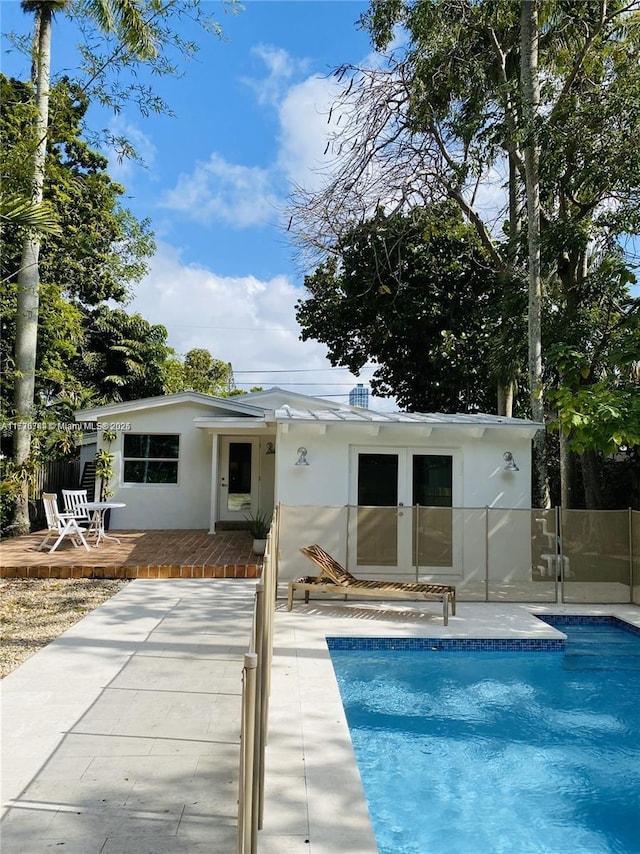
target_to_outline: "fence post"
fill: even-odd
[[[565,603],[564,586],[564,562],[563,541],[562,520],[561,507],[556,505],[556,558],[554,575],[555,593],[555,601],[558,602],[558,575],[560,575],[561,584],[560,585],[560,599],[561,603]]]
[[[277,597],[277,565],[273,562],[272,555],[273,541],[269,539],[267,549],[267,559],[265,566],[263,604],[264,608],[262,637],[259,652],[261,659],[261,667],[259,673],[259,682],[258,713],[260,729],[257,735],[258,741],[257,751],[258,761],[256,774],[257,780],[257,798],[256,802],[257,824],[258,829],[262,829],[264,820],[265,760],[265,749],[267,745],[269,704],[273,650],[273,640],[275,609]]]
[[[489,602],[489,507],[487,504],[485,507],[485,602]]]
[[[419,511],[421,506],[417,503],[413,509],[414,515],[414,529],[415,535],[414,539],[415,557],[415,580],[417,584],[419,581],[419,557],[420,535],[420,531],[419,527],[420,523],[420,516]]]
[[[244,681],[242,717],[239,820],[238,835],[238,854],[256,854],[257,850],[253,837],[254,814],[253,793],[253,776],[255,741],[256,674],[258,659],[257,653],[245,653],[243,673]]]
[[[266,618],[265,609],[266,601],[264,579],[256,587],[256,613],[257,617],[256,648],[258,655],[258,665],[256,673],[256,687],[254,733],[254,754],[252,770],[252,803],[253,807],[252,826],[252,847],[255,841],[257,851],[257,832],[261,824],[261,811],[260,806],[262,798],[261,789],[264,750],[263,737],[264,732],[263,719],[263,696],[265,688],[265,670],[267,663],[265,651]],[[263,565],[263,577],[265,568],[268,571],[268,559]]]
[[[629,600],[630,604],[633,604],[634,584],[634,554],[633,531],[633,515],[632,508],[628,507],[628,524],[629,546]]]

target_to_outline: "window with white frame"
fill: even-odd
[[[177,484],[178,480],[179,434],[134,434],[128,433],[124,435],[123,456],[123,482],[139,484]]]

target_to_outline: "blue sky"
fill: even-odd
[[[352,0],[248,0],[237,15],[226,14],[221,2],[206,3],[206,8],[223,24],[222,40],[193,30],[201,49],[179,78],[155,79],[154,86],[176,115],[142,117],[134,106],[117,116],[94,109],[88,123],[95,129],[106,127],[130,137],[145,160],[145,167],[112,158],[108,172],[127,187],[125,204],[140,218],[149,217],[159,245],[148,276],[138,286],[128,309],[168,328],[170,345],[183,354],[193,347],[207,347],[215,357],[232,362],[239,388],[279,386],[344,401],[355,381],[367,382],[373,370],[366,367],[358,379],[345,370],[331,368],[323,344],[300,341],[293,308],[302,295],[303,276],[283,228],[283,210],[292,181],[309,186],[317,180],[326,142],[327,113],[337,86],[331,72],[342,63],[360,63],[370,54],[369,40],[356,23],[369,4]],[[52,64],[54,73],[75,68],[77,37],[68,19],[58,15],[54,25]],[[31,23],[16,2],[2,0],[2,32],[28,33]],[[26,79],[28,62],[3,42],[2,71]],[[394,409],[393,402],[371,400],[372,407]]]

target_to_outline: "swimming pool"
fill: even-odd
[[[546,618],[567,635],[567,642],[473,641],[438,639],[327,639],[347,718],[380,854],[638,854],[640,847],[640,638],[613,619],[554,618]]]

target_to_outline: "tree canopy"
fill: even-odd
[[[344,236],[340,260],[330,259],[304,280],[310,297],[297,303],[297,318],[303,330],[303,339],[312,338],[327,343],[332,364],[346,366],[356,375],[369,360],[379,364],[372,378],[372,390],[379,396],[394,396],[400,405],[410,411],[470,412],[495,408],[497,383],[491,355],[500,322],[500,281],[491,269],[475,231],[463,222],[460,212],[450,203],[412,210],[406,214],[385,214],[382,210]]]
[[[450,200],[478,235],[492,269],[505,284],[500,308],[503,318],[509,306],[507,289],[525,284],[539,250],[539,272],[532,275],[539,293],[526,310],[521,300],[510,304],[521,316],[510,318],[517,328],[538,309],[543,322],[540,332],[529,324],[530,364],[539,351],[541,364],[533,371],[529,414],[536,415],[536,404],[548,397],[543,417],[550,424],[563,426],[562,471],[568,481],[571,452],[592,446],[601,457],[611,451],[613,437],[631,441],[635,430],[611,430],[605,439],[590,418],[582,426],[593,431],[589,442],[576,434],[575,405],[585,406],[585,386],[592,386],[588,399],[598,398],[603,388],[619,402],[619,411],[633,413],[622,400],[628,391],[638,393],[638,377],[615,356],[617,330],[637,324],[638,306],[629,289],[638,259],[624,250],[639,232],[640,116],[640,2],[532,0],[375,0],[362,20],[378,50],[388,50],[386,61],[367,67],[344,66],[336,72],[344,82],[344,91],[331,110],[333,132],[325,183],[317,190],[296,189],[290,202],[291,232],[301,250],[340,257],[354,228],[367,222],[380,204],[389,215]],[[508,376],[513,353],[504,360],[502,341],[497,341],[495,355],[507,380],[522,375],[522,363]],[[584,375],[556,356],[572,351],[589,370]],[[615,265],[623,269],[619,276],[606,274]],[[520,11],[536,13],[526,22]],[[539,235],[527,243],[539,224]],[[393,39],[400,28],[403,39]]]
[[[185,354],[183,359],[174,357],[169,359],[165,366],[164,392],[169,393],[191,390],[216,396],[226,396],[234,389],[233,371],[230,363],[214,358],[210,352],[203,348],[194,348]]]
[[[130,296],[131,288],[147,271],[147,261],[155,247],[148,221],[139,222],[121,204],[124,188],[109,178],[106,158],[91,149],[82,138],[82,124],[89,102],[79,89],[63,79],[53,87],[49,149],[46,161],[45,199],[59,228],[43,237],[40,258],[39,331],[35,384],[36,404],[40,408],[80,379],[99,397],[119,397],[123,383],[106,384],[102,376],[118,375],[119,351],[105,353],[96,331],[96,325],[111,313],[103,304],[108,300],[122,303]],[[17,194],[28,194],[29,185],[28,159],[24,155],[30,143],[30,125],[28,117],[32,109],[30,85],[0,75],[0,128],[2,135],[2,162],[6,188]],[[16,293],[23,229],[18,221],[4,222],[2,264],[3,291],[1,305],[2,407],[6,418],[11,414],[15,369],[12,350],[15,335]],[[105,359],[93,374],[88,366],[98,358],[92,346],[96,345]],[[155,357],[164,360],[167,348]],[[160,393],[154,381],[152,393]],[[148,327],[139,336],[148,334]]]

